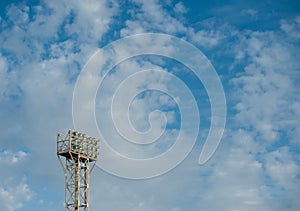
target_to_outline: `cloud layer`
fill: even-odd
[[[72,125],[72,99],[75,82],[85,64],[96,49],[118,38],[143,32],[155,32],[171,34],[187,40],[204,51],[217,70],[224,86],[229,110],[225,135],[214,157],[206,165],[200,166],[196,163],[209,125],[201,125],[198,141],[192,152],[184,162],[169,173],[151,180],[134,181],[122,179],[106,173],[98,168],[94,170],[91,180],[91,210],[98,210],[253,210],[298,210],[300,206],[297,197],[300,193],[299,141],[300,131],[299,74],[300,64],[299,52],[300,16],[291,16],[283,18],[273,17],[277,27],[267,25],[263,28],[258,28],[252,25],[242,26],[231,20],[229,14],[224,20],[218,15],[235,7],[217,7],[210,13],[215,17],[196,20],[190,18],[194,10],[186,2],[132,1],[125,3],[115,1],[48,1],[10,4],[1,12],[0,52],[0,150],[0,210],[63,210],[64,192],[64,175],[55,155],[56,151],[55,135],[57,131],[66,132]],[[116,67],[107,78],[105,92],[98,94],[97,108],[103,108],[101,103],[111,98],[112,88],[117,86],[122,78],[140,70],[151,69],[174,72],[181,76],[195,95],[200,108],[206,98],[202,98],[201,93],[205,92],[202,86],[190,80],[192,76],[186,68],[178,66],[168,70],[165,59],[152,57],[128,60]],[[174,100],[156,93],[147,93],[132,101],[132,120],[135,127],[143,132],[149,129],[148,114],[156,108],[169,108],[164,112],[169,122],[169,132],[163,137],[167,139],[166,144],[158,145],[151,153],[161,152],[178,133],[178,116]],[[239,10],[238,15],[249,22],[261,20],[258,14],[264,12],[250,6]],[[166,86],[168,79],[152,74],[151,78],[143,77],[137,78],[132,85],[147,84]],[[152,117],[159,135],[163,126],[159,115]],[[209,120],[209,105],[199,113]],[[108,127],[104,130],[112,137],[117,137],[116,131]],[[105,117],[110,114],[108,109],[97,114],[97,118]],[[136,156],[148,156],[138,148]],[[156,48],[152,43],[142,43],[150,48]],[[120,150],[129,150],[117,144]]]

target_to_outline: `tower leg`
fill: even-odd
[[[78,157],[74,157],[66,159],[66,195],[66,202],[65,200],[66,207],[66,211],[80,211],[78,210],[88,211],[89,208],[88,203],[89,183],[90,167],[90,163],[88,159],[81,159],[79,155]]]

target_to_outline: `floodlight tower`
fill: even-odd
[[[67,134],[57,133],[57,155],[60,162],[63,168],[65,176],[65,211],[89,211],[89,178],[92,171],[95,166],[97,160],[99,155],[99,141],[95,138],[86,135],[73,130],[69,130]]]

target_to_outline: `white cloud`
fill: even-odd
[[[98,91],[96,114],[98,119],[98,125],[105,140],[113,146],[118,151],[130,156],[147,158],[161,153],[162,149],[158,148],[156,144],[147,151],[145,149],[138,146],[133,147],[126,142],[124,136],[129,140],[141,143],[145,143],[159,139],[158,144],[162,145],[169,146],[168,141],[177,133],[165,128],[167,122],[171,123],[174,119],[174,114],[172,110],[176,104],[165,94],[158,90],[168,90],[168,83],[173,83],[167,75],[163,74],[164,70],[159,66],[150,62],[147,58],[139,60],[130,59],[119,64],[117,68],[105,77]],[[168,107],[170,111],[158,112],[154,110],[160,110],[163,106]],[[159,91],[140,92],[146,89],[156,89]],[[139,71],[144,71],[147,70],[157,70],[155,71],[149,71],[136,75]],[[112,97],[114,97],[114,106],[111,108],[112,102]],[[111,109],[113,109],[113,118],[111,116]],[[124,46],[125,50],[129,46]],[[163,133],[164,137],[160,137]],[[141,94],[136,96],[139,92]]]
[[[237,115],[233,116],[235,126],[230,125],[227,135],[213,159],[204,166],[197,166],[199,147],[177,168],[162,177],[144,181],[130,181],[116,178],[97,169],[92,176],[92,199],[91,204],[93,209],[116,210],[286,210],[296,210],[299,205],[296,198],[299,194],[299,166],[289,147],[277,148],[268,153],[268,147],[273,147],[273,143],[283,144],[290,140],[299,145],[299,126],[298,119],[300,118],[297,85],[299,65],[297,47],[293,47],[294,43],[275,32],[239,31],[228,25],[209,20],[203,23],[197,28],[186,27],[178,18],[173,16],[157,1],[133,1],[137,9],[131,11],[132,18],[125,22],[126,26],[120,32],[121,36],[148,31],[182,34],[194,43],[208,49],[212,48],[216,49],[225,43],[227,37],[236,36],[238,42],[230,43],[232,48],[236,50],[237,62],[245,62],[245,68],[240,70],[232,69],[238,72],[230,88],[235,87],[234,93],[226,93],[235,97]],[[79,1],[45,1],[39,6],[12,6],[8,8],[8,16],[13,25],[9,27],[3,18],[0,23],[4,26],[0,37],[1,49],[7,53],[0,56],[0,99],[1,133],[5,134],[0,144],[9,150],[0,152],[0,163],[21,164],[29,156],[26,152],[15,150],[17,146],[30,148],[31,164],[25,163],[18,170],[9,168],[0,176],[0,180],[7,184],[0,184],[0,210],[14,210],[21,207],[30,200],[42,207],[37,201],[43,200],[45,209],[50,204],[55,208],[60,204],[62,209],[64,177],[55,155],[55,133],[59,130],[66,131],[72,124],[71,107],[72,91],[77,74],[108,30],[114,18],[122,8],[112,2],[90,1],[86,3]],[[136,124],[147,130],[147,112],[158,104],[172,105],[169,99],[154,96],[144,102],[136,101],[135,113],[145,114],[135,116]],[[35,188],[39,190],[41,185],[48,192],[37,198],[33,198],[33,191],[25,181],[8,183],[6,177],[20,172],[28,174]],[[107,79],[110,86],[106,87],[101,104],[109,100],[114,87],[120,83],[120,78],[126,77],[126,72],[118,71]],[[281,20],[281,29],[294,39],[298,38],[299,18],[292,20]],[[129,62],[122,66],[130,73],[141,69],[160,68],[149,62],[139,63]],[[149,78],[138,78],[137,82],[162,85],[168,80],[153,75]],[[183,3],[177,3],[174,8],[175,12],[186,13]],[[176,132],[170,131],[165,138],[169,143],[174,139]],[[48,194],[59,195],[60,200],[52,199]],[[255,15],[256,11],[244,10],[248,15]],[[287,140],[281,139],[282,131],[287,133]],[[109,110],[105,110],[100,116],[109,115]],[[115,134],[110,127],[105,127],[109,133]],[[168,112],[166,116],[174,117],[173,112]],[[141,43],[152,48],[151,43]],[[274,197],[273,193],[279,194],[278,198]],[[156,122],[158,129],[161,122]],[[267,186],[271,180],[272,187]],[[277,199],[283,198],[284,202]]]
[[[144,32],[157,32],[173,34],[182,33],[186,31],[186,27],[175,17],[173,17],[168,13],[164,7],[160,2],[156,0],[140,1],[133,0],[137,7],[132,12],[133,16],[132,20],[126,20],[126,27],[121,30],[120,33],[122,37],[128,35]],[[181,9],[182,10],[185,8],[181,7],[179,3],[177,10]]]
[[[97,44],[96,41],[101,40],[102,36],[107,32],[109,28],[109,24],[110,24],[112,20],[113,14],[115,14],[118,8],[116,3],[113,1],[106,1],[100,2],[95,0],[86,2],[79,1],[71,1],[73,2],[66,1],[67,6],[70,2],[71,7],[74,12],[74,18],[73,23],[67,24],[65,26],[66,33],[70,35],[75,34],[78,36],[77,42],[83,42],[92,43],[95,45]],[[110,3],[113,6],[109,6]]]
[[[43,206],[56,207],[57,203],[50,195],[58,192],[63,185],[63,174],[56,157],[55,135],[58,130],[65,131],[72,127],[71,104],[74,82],[78,73],[84,64],[97,47],[98,42],[107,31],[112,17],[118,8],[109,6],[109,1],[89,1],[89,4],[82,5],[82,1],[45,1],[37,6],[25,6],[21,3],[7,7],[7,17],[11,20],[1,19],[0,45],[1,47],[0,68],[0,130],[3,135],[0,142],[1,149],[8,149],[0,153],[1,166],[7,163],[16,163],[7,167],[6,171],[1,171],[0,180],[6,182],[6,178],[26,174],[40,194],[37,198],[32,198],[32,205],[37,204],[40,199],[46,201]],[[14,210],[23,206],[23,203],[31,197],[28,185],[25,183],[1,185],[1,210]],[[24,148],[30,151],[29,157],[26,152],[15,150]],[[68,22],[72,14],[74,18],[73,23]],[[63,201],[63,187],[60,193]],[[48,190],[42,192],[41,186]],[[93,11],[89,11],[89,7],[93,7]],[[66,28],[70,23],[72,27]]]
[[[230,131],[220,147],[217,154],[212,159],[209,164],[214,167],[210,169],[213,171],[207,180],[207,184],[208,188],[204,191],[198,203],[198,209],[202,210],[219,210],[223,209],[230,210],[269,210],[268,205],[265,200],[265,196],[261,194],[262,188],[264,183],[263,176],[263,168],[262,164],[256,160],[255,152],[259,151],[260,146],[254,142],[252,135],[246,131],[242,130]]]
[[[5,94],[8,82],[8,76],[7,71],[8,67],[6,58],[1,55],[0,56],[0,81],[1,79],[0,84],[0,96],[2,100],[4,94]]]
[[[296,112],[292,107],[297,102],[297,98],[294,94],[297,88],[294,79],[291,74],[299,68],[299,63],[295,55],[297,50],[288,44],[286,40],[282,38],[280,34],[276,34],[272,32],[254,32],[247,35],[249,39],[244,40],[246,44],[242,43],[241,45],[251,62],[244,68],[245,72],[236,78],[233,78],[232,81],[236,87],[234,92],[238,92],[239,102],[236,106],[238,113],[236,117],[243,126],[253,128],[264,141],[274,141],[280,138],[280,131],[288,129],[281,123],[286,119],[296,119],[290,114]]]
[[[136,7],[131,10],[132,18],[126,21],[126,27],[120,30],[121,37],[134,34],[149,32],[153,32],[164,33],[182,36],[188,39],[194,43],[200,46],[205,48],[210,49],[216,46],[222,42],[225,38],[232,36],[238,32],[231,27],[227,24],[223,24],[217,23],[215,19],[209,19],[197,24],[197,28],[188,27],[181,17],[187,10],[182,2],[178,2],[174,7],[175,15],[171,15],[166,9],[165,5],[156,0],[152,0],[150,1],[133,1]]]
[[[187,13],[188,10],[182,2],[179,2],[175,4],[174,9],[175,12],[183,14],[183,13]]]
[[[238,113],[234,116],[237,128],[244,128],[250,135],[253,143],[259,144],[259,146],[251,149],[254,154],[253,158],[259,161],[263,167],[260,171],[262,175],[260,177],[259,183],[254,183],[257,188],[257,194],[263,198],[262,203],[268,207],[261,207],[260,210],[297,210],[299,204],[293,195],[299,194],[299,179],[300,170],[298,166],[297,161],[291,149],[297,146],[297,133],[295,129],[299,127],[299,122],[295,121],[299,116],[296,108],[299,100],[297,93],[298,88],[296,71],[299,70],[299,61],[297,55],[298,48],[292,44],[291,39],[282,35],[281,31],[276,31],[254,32],[246,31],[241,40],[237,54],[243,50],[243,55],[236,59],[246,63],[243,72],[238,72],[237,77],[232,79],[234,87],[234,99],[238,101],[235,107]],[[282,201],[277,201],[279,197],[285,199]],[[240,135],[241,139],[244,139],[245,135]],[[284,145],[281,147],[274,147],[277,145]],[[245,160],[243,157],[238,160]]]
[[[27,157],[28,153],[25,152],[21,150],[14,152],[7,150],[3,150],[5,151],[0,151],[0,163],[3,164],[15,164],[21,161]]]
[[[191,36],[193,41],[204,46],[205,47],[213,47],[219,44],[220,40],[225,39],[224,34],[217,30],[211,29],[213,30],[201,30],[196,32],[192,32],[192,34]]]
[[[299,39],[300,37],[300,16],[297,16],[295,19],[291,20],[281,20],[280,25],[281,29],[289,36],[293,38]]]
[[[0,209],[3,210],[13,211],[15,210],[23,207],[25,202],[29,201],[33,197],[33,193],[32,191],[23,179],[20,183],[16,184],[12,184],[1,186],[0,184]],[[7,179],[6,182],[10,182]]]
[[[29,19],[29,15],[28,14],[29,10],[30,10],[28,6],[20,7],[18,7],[14,5],[13,5],[7,10],[7,14],[9,18],[9,19],[13,24],[14,25],[24,26],[24,25],[28,24]]]
[[[281,147],[274,151],[267,153],[267,154],[264,158],[266,161],[265,167],[268,174],[274,181],[277,184],[281,187],[288,189],[294,188],[297,183],[299,186],[299,181],[297,181],[297,177],[298,177],[300,172],[300,168],[294,160],[293,156],[290,151],[288,147]]]
[[[212,18],[206,20],[199,23],[197,29],[193,28],[189,28],[188,31],[188,37],[192,42],[197,44],[206,49],[210,49],[214,47],[218,46],[227,39],[225,38],[231,37],[237,34],[237,32],[235,28],[225,23],[219,23],[216,19]]]
[[[253,9],[245,9],[240,12],[243,14],[248,15],[252,17],[258,16],[257,15],[258,11]]]

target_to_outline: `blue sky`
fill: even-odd
[[[138,159],[159,155],[174,145],[181,131],[186,141],[192,140],[191,130],[199,132],[196,143],[191,152],[175,169],[152,179],[141,180],[123,179],[96,167],[91,178],[91,210],[137,210],[141,211],[164,210],[180,211],[184,210],[277,211],[284,210],[297,211],[300,207],[298,197],[300,193],[300,103],[299,99],[300,63],[300,4],[296,1],[216,1],[180,1],[170,0],[162,2],[154,0],[142,1],[133,0],[124,2],[107,0],[35,1],[0,1],[0,134],[0,210],[64,210],[64,175],[56,156],[56,135],[58,131],[64,132],[73,127],[74,114],[71,109],[77,106],[73,101],[73,94],[80,93],[87,96],[99,77],[104,80],[95,97],[95,116],[101,135],[91,134],[106,139],[120,153]],[[99,73],[96,78],[86,79],[84,89],[77,91],[76,81],[85,74],[80,74],[91,57],[96,51],[121,38],[146,32],[167,34],[175,36],[192,44],[202,52],[214,67],[223,85],[227,108],[226,126],[220,144],[211,159],[203,165],[198,165],[198,158],[208,134],[212,118],[209,97],[205,86],[185,64],[157,55],[146,55],[130,58],[116,65],[109,74],[104,77]],[[155,42],[124,43],[124,49],[112,54],[116,57],[130,55],[137,46],[157,52],[172,52],[162,39]],[[200,116],[199,120],[193,110],[187,114],[186,128],[182,127],[180,112],[185,110],[179,105],[192,105],[192,101],[185,101],[189,91],[180,92],[183,86],[167,74],[173,74],[186,84],[196,103]],[[115,162],[112,157],[103,157],[104,162],[125,171],[136,167]],[[154,145],[135,146],[124,139],[124,134],[141,142],[158,140]],[[130,93],[148,89],[132,98],[129,111],[124,106]],[[110,107],[114,96],[118,96],[116,110],[111,117]],[[91,126],[82,122],[75,126],[88,133]],[[128,114],[133,128],[129,128],[122,114]],[[129,94],[115,95],[115,91],[124,83],[121,90]],[[85,116],[84,109],[77,114],[80,121]],[[155,167],[164,169],[163,163]],[[154,87],[165,92],[150,89]],[[198,129],[196,119],[201,124]],[[140,135],[135,130],[145,133]]]

